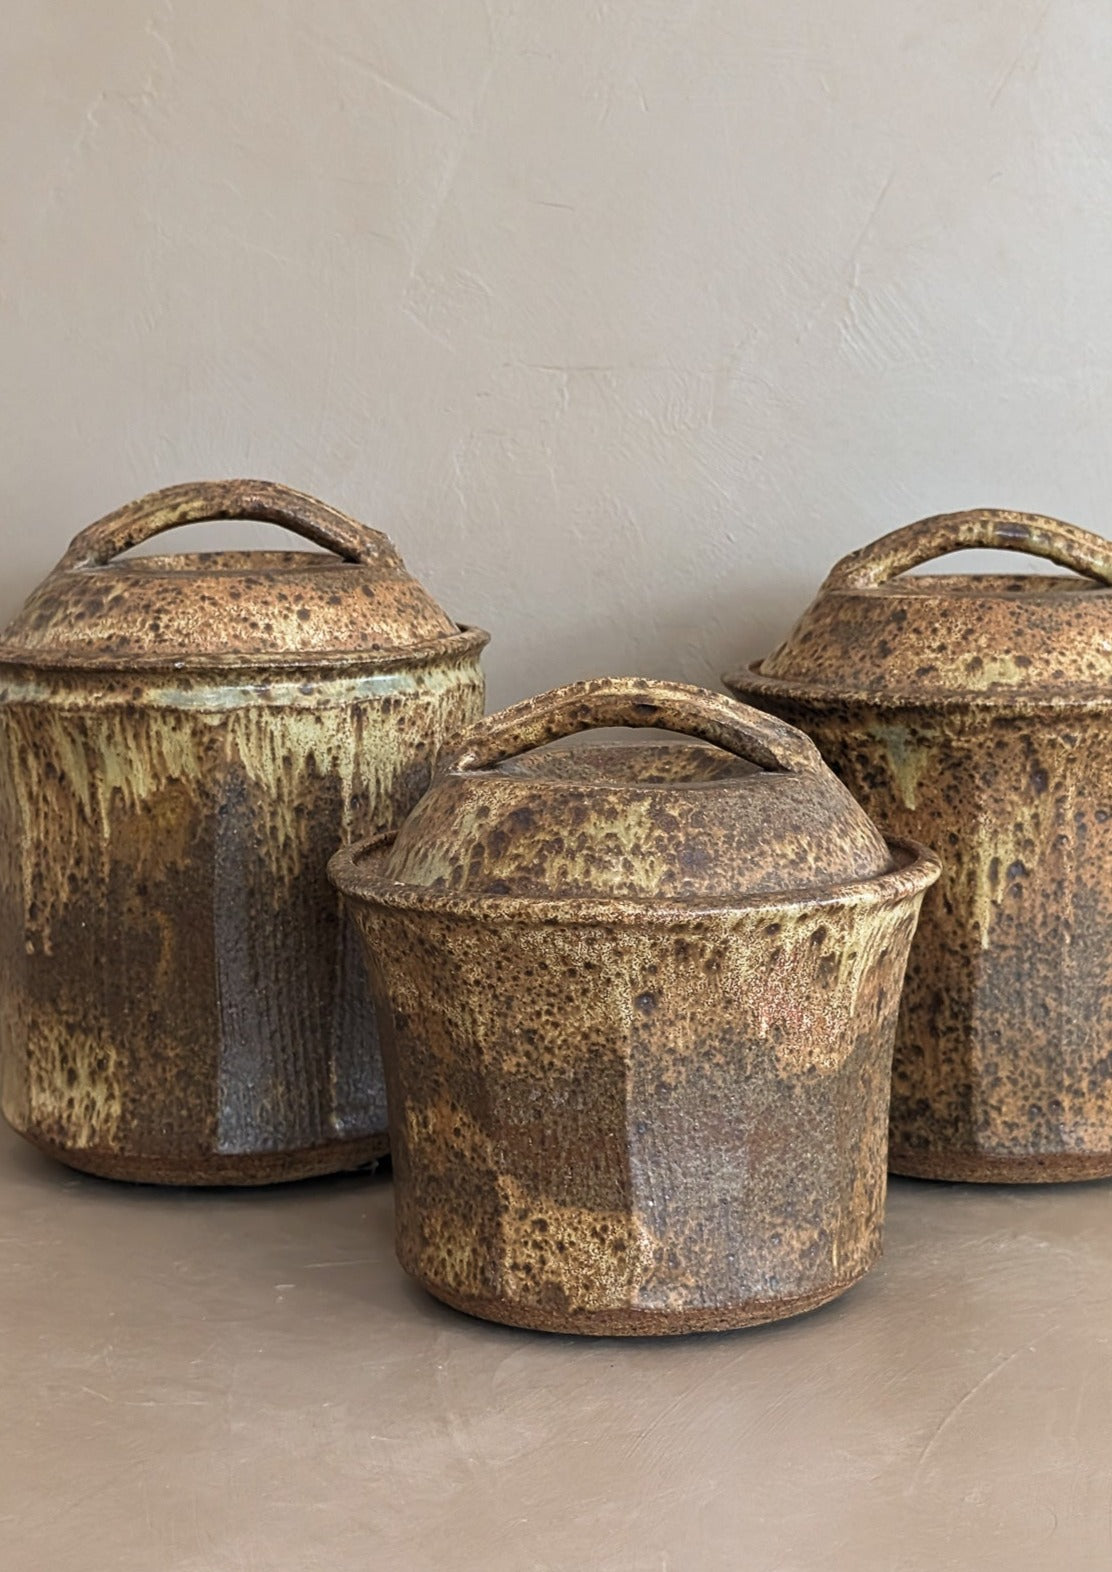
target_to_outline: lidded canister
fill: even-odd
[[[376,1025],[355,938],[327,881],[326,862],[338,839],[396,825],[425,789],[439,746],[482,712],[481,630],[458,628],[410,576],[387,538],[311,497],[269,482],[233,481],[176,486],[140,499],[84,530],[0,638],[0,1093],[5,1118],[38,1146],[73,1166],[116,1178],[169,1183],[258,1183],[360,1167],[388,1150]],[[247,551],[122,558],[126,550],[178,525],[220,519],[257,519],[282,525],[325,551]]]
[[[441,761],[430,790],[399,830],[339,851],[330,866],[364,937],[382,1029],[396,1192],[396,1242],[402,1266],[442,1301],[487,1319],[553,1331],[610,1334],[668,1333],[736,1327],[807,1311],[844,1291],[866,1271],[880,1249],[892,1040],[902,973],[922,894],[938,871],[933,856],[903,842],[886,843],[801,733],[723,696],[678,684],[606,677],[558,689],[477,723]],[[590,727],[661,727],[697,740],[646,746],[544,746]]]
[[[890,1159],[893,1172],[969,1182],[1070,1180],[1112,1174],[1112,571],[1112,546],[1102,538],[1051,518],[1000,510],[979,510],[930,518],[898,530],[839,561],[793,632],[766,660],[725,680],[733,692],[806,730],[849,788],[887,832],[918,837],[941,854],[943,874],[927,898],[909,966],[895,1054]],[[933,558],[969,547],[1006,549],[1044,557],[1072,574],[996,573],[904,575]]]

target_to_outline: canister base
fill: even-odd
[[[260,1186],[341,1173],[372,1166],[389,1154],[389,1140],[385,1132],[354,1140],[339,1140],[292,1151],[236,1154],[215,1153],[202,1157],[179,1158],[62,1147],[25,1130],[20,1133],[42,1152],[69,1167],[99,1177],[135,1183],[182,1186]]]
[[[1112,1153],[1062,1153],[994,1156],[989,1154],[948,1152],[889,1152],[889,1172],[897,1176],[964,1183],[1029,1184],[1063,1183],[1112,1177]]]
[[[735,1330],[789,1318],[818,1308],[852,1289],[864,1273],[816,1291],[776,1302],[750,1301],[731,1306],[699,1307],[678,1311],[629,1308],[575,1311],[551,1310],[520,1303],[455,1294],[451,1290],[416,1279],[428,1294],[454,1309],[483,1320],[536,1331],[603,1337],[663,1336]]]

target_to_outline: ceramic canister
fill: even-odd
[[[457,628],[408,574],[388,539],[312,498],[267,482],[233,481],[180,486],[145,498],[85,529],[0,638],[0,1089],[5,1118],[38,1146],[73,1166],[118,1178],[174,1183],[260,1183],[361,1166],[386,1152],[386,1114],[375,1023],[357,947],[325,872],[337,839],[395,825],[423,792],[439,745],[482,712],[481,631]],[[129,548],[179,524],[228,518],[272,521],[327,549],[120,557]]]
[[[731,690],[806,730],[857,798],[890,833],[919,837],[942,855],[943,875],[928,896],[910,961],[895,1055],[890,1164],[898,1174],[967,1181],[1069,1180],[1112,1174],[1112,546],[1100,537],[1046,517],[982,509],[932,518],[896,531],[839,562],[796,628],[768,659],[727,679]],[[1045,557],[1073,574],[997,573],[909,575],[906,570],[965,547],[999,547]]]
[[[340,851],[330,865],[365,939],[382,1025],[396,1188],[397,1246],[402,1265],[438,1298],[488,1319],[561,1332],[637,1334],[735,1327],[806,1311],[849,1288],[876,1258],[881,1237],[891,1051],[902,973],[922,894],[938,871],[933,857],[904,842],[887,845],[801,733],[718,694],[639,679],[601,679],[560,689],[478,723],[442,761],[430,790],[399,830]],[[598,726],[666,727],[698,742],[635,746],[542,747],[571,733]]]

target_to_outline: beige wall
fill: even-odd
[[[526,0],[7,0],[0,84],[0,358],[3,380],[0,616],[8,615],[78,526],[131,495],[178,479],[240,473],[281,477],[382,525],[452,612],[494,630],[488,664],[495,701],[606,667],[705,679],[774,641],[836,554],[922,512],[986,501],[1041,508],[1102,528],[1112,441],[1112,125],[1108,113],[1112,7],[1092,0]]]

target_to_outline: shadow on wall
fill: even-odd
[[[31,575],[17,575],[13,578],[6,579],[0,590],[0,628],[6,627],[15,615],[29,595],[37,582]]]
[[[815,594],[819,579],[801,575],[791,579],[745,573],[732,584],[718,583],[704,595],[662,598],[647,611],[643,605],[626,618],[618,605],[606,623],[549,605],[538,609],[535,631],[501,635],[495,626],[484,660],[488,683],[488,708],[498,708],[553,686],[597,675],[640,675],[668,678],[720,690],[722,673],[767,655],[786,635]]]

